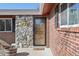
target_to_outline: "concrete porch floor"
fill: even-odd
[[[18,48],[17,53],[26,52],[30,54],[27,56],[53,56],[51,51],[50,48],[46,48],[43,50],[34,50],[34,48]]]

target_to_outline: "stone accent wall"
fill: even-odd
[[[32,46],[33,46],[33,17],[31,16],[16,16],[16,31],[15,29],[16,35],[16,40],[15,38],[17,46],[19,48],[26,48]]]

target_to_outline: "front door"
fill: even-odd
[[[34,38],[33,42],[35,46],[45,46],[46,44],[46,22],[45,18],[35,17],[34,20]]]

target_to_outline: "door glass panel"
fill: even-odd
[[[35,28],[34,41],[34,45],[45,45],[46,44],[45,41],[45,19],[40,18],[36,18],[35,21]]]

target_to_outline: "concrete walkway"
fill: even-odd
[[[34,48],[18,48],[17,53],[19,53],[26,52],[30,54],[27,56],[53,56],[51,51],[50,48],[46,48],[43,50],[34,50]]]

